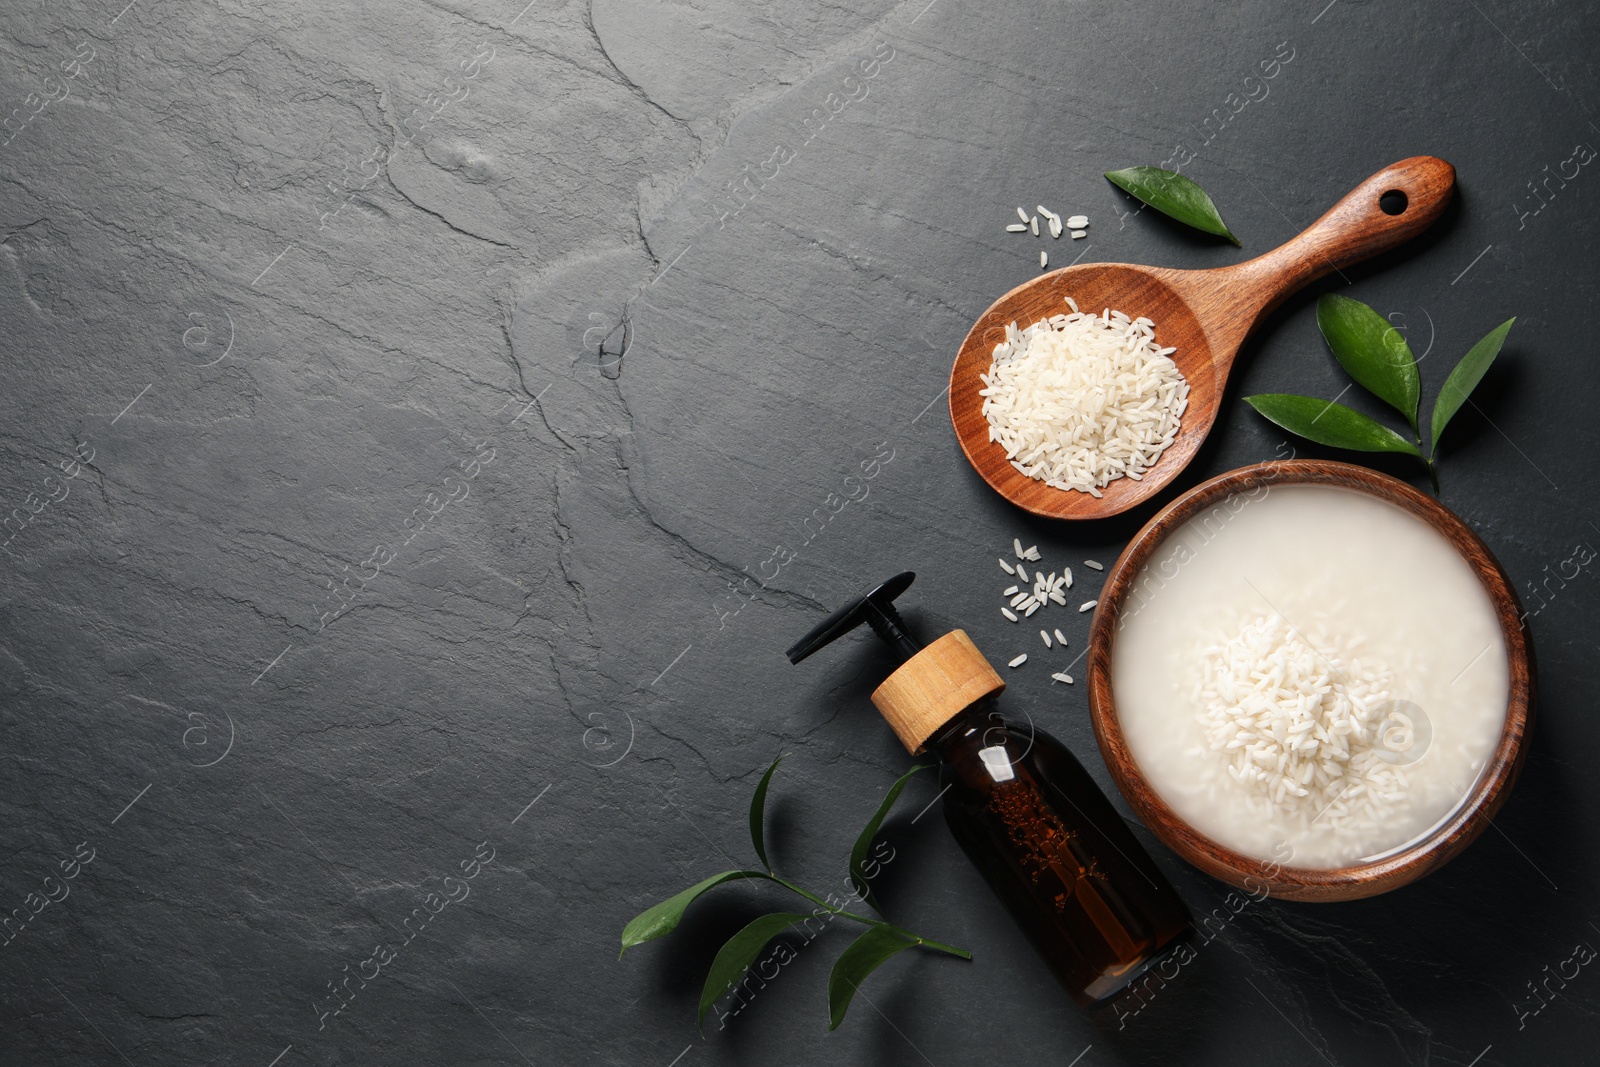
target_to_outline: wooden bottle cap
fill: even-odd
[[[872,701],[912,755],[921,755],[925,742],[958,714],[984,697],[1002,691],[1006,685],[963,630],[955,630],[937,639],[898,668],[871,694]]]

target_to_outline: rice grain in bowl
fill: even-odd
[[[1349,464],[1291,461],[1245,468],[1206,482],[1162,511],[1132,541],[1107,580],[1091,637],[1089,686],[1096,735],[1118,785],[1150,828],[1188,861],[1231,883],[1293,899],[1349,899],[1394,889],[1439,865],[1475,837],[1502,801],[1521,763],[1523,737],[1531,719],[1532,659],[1511,584],[1477,536],[1438,502],[1391,478]]]

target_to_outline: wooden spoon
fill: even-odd
[[[950,375],[949,406],[955,430],[969,462],[994,489],[1025,510],[1041,516],[1079,520],[1109,517],[1136,506],[1172,481],[1193,458],[1216,419],[1231,367],[1245,338],[1279,303],[1317,278],[1390,249],[1419,234],[1444,211],[1454,187],[1454,166],[1436,157],[1420,156],[1400,161],[1372,175],[1302,233],[1271,252],[1234,266],[1198,271],[1115,264],[1087,264],[1049,272],[1005,294],[980,317],[963,342]],[[1189,402],[1175,440],[1139,481],[1121,477],[1104,486],[1101,497],[1074,490],[1060,490],[1017,472],[998,443],[990,442],[979,390],[1007,324],[1027,325],[1069,310],[1063,300],[1069,295],[1086,314],[1109,308],[1154,321],[1157,343],[1178,349],[1172,357],[1190,385]],[[1392,192],[1387,208],[1379,201]]]

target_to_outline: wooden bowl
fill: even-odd
[[[1342,901],[1372,896],[1404,886],[1444,864],[1477,837],[1500,809],[1522,766],[1525,737],[1533,719],[1533,657],[1512,583],[1487,548],[1465,523],[1436,500],[1391,477],[1355,465],[1328,461],[1293,460],[1263,463],[1231,471],[1195,487],[1162,510],[1131,541],[1108,574],[1093,621],[1088,657],[1089,702],[1097,741],[1114,780],[1141,820],[1179,856],[1212,876],[1239,887],[1283,899],[1307,901]],[[1163,799],[1141,772],[1126,742],[1116,713],[1111,673],[1112,656],[1120,614],[1140,572],[1169,536],[1192,518],[1235,494],[1281,485],[1324,485],[1358,491],[1395,505],[1427,523],[1449,541],[1478,576],[1496,611],[1508,657],[1509,688],[1504,726],[1489,763],[1461,804],[1425,837],[1379,859],[1340,868],[1286,868],[1225,848],[1188,824]]]

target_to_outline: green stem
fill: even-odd
[[[774,874],[766,876],[771,880],[834,914],[868,925],[885,927],[918,944],[966,959],[971,959],[971,952],[944,943],[921,937],[891,923],[854,913],[831,904],[817,895]]]
[[[1436,440],[1433,455],[1424,452],[1420,432],[1414,421],[1412,425],[1418,457],[1423,459],[1428,471],[1433,491],[1437,498],[1440,494],[1440,486],[1434,461],[1436,456],[1437,444]]]

